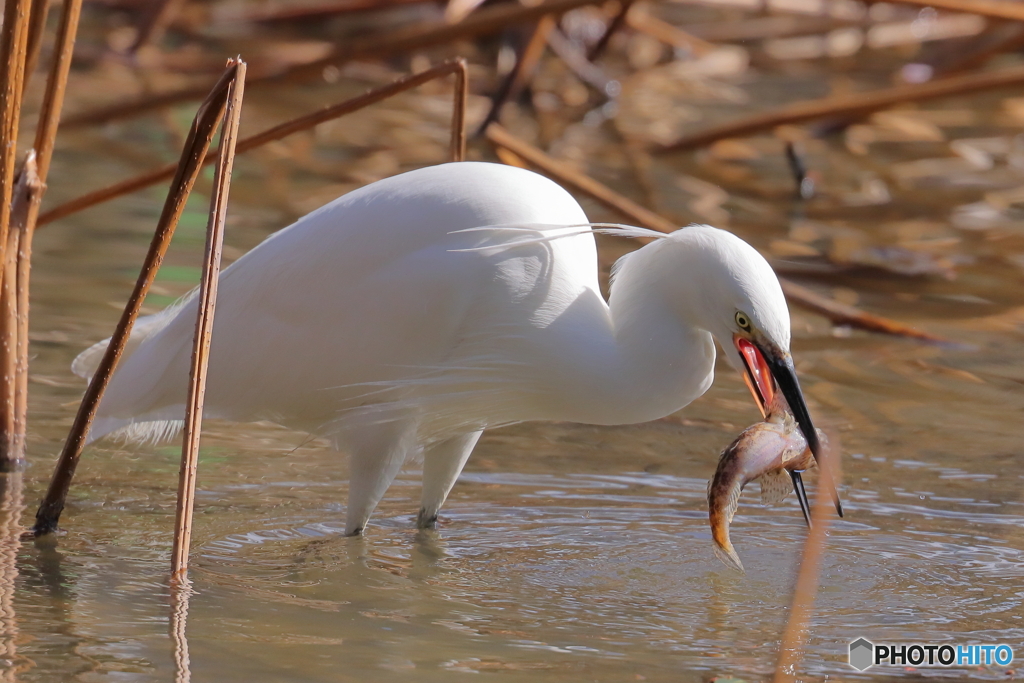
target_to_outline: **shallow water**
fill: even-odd
[[[742,382],[724,364],[711,391],[678,415],[645,425],[605,428],[565,424],[523,424],[485,434],[446,506],[438,531],[416,532],[412,519],[419,500],[417,464],[411,464],[391,489],[364,538],[342,538],[347,468],[323,444],[273,426],[207,423],[204,433],[186,634],[191,676],[198,681],[447,681],[476,672],[530,681],[762,679],[771,673],[805,531],[796,502],[762,509],[753,486],[743,497],[732,535],[748,573],[736,574],[713,557],[704,492],[721,449],[758,416]],[[958,228],[954,219],[991,192],[1024,186],[1024,173],[1000,157],[989,174],[922,177],[920,169],[905,184],[872,165],[944,156],[923,144],[891,142],[857,158],[832,141],[811,144],[809,158],[824,175],[820,198],[798,204],[777,154],[739,165],[702,155],[656,160],[654,196],[681,222],[710,219],[687,199],[695,184],[678,184],[680,173],[698,176],[732,193],[719,207],[730,227],[773,257],[780,269],[806,268],[791,245],[876,247],[932,241],[939,256],[955,256],[957,278],[899,276],[857,267],[807,282],[959,343],[944,347],[833,329],[819,318],[794,310],[794,352],[813,415],[842,442],[846,519],[833,524],[801,679],[868,678],[846,666],[846,644],[859,636],[884,641],[1024,643],[1024,456],[1020,447],[1024,314],[1024,225],[1012,211]],[[4,557],[0,593],[7,678],[25,681],[164,681],[175,677],[167,581],[179,446],[125,447],[103,442],[86,450],[56,545],[22,545]],[[30,467],[24,476],[25,523],[34,511],[84,385],[68,369],[73,356],[111,331],[156,221],[162,188],[75,215],[38,233],[34,277]],[[238,160],[226,252],[229,261],[307,210],[374,178],[444,159],[447,94],[427,91]],[[173,155],[168,126],[189,114],[69,134],[54,163],[54,179],[82,177],[81,186],[54,181],[48,200],[63,199]],[[148,306],[155,311],[196,282],[207,199],[199,188]],[[294,88],[273,97],[253,91],[244,123],[251,130],[360,90],[352,86]],[[952,137],[1012,137],[1016,132],[998,117],[998,99],[937,104],[934,111],[978,111],[971,125],[947,130]],[[614,137],[602,129],[565,134],[562,152],[592,157]],[[880,205],[850,203],[865,176],[884,176],[895,198]],[[948,676],[1006,680],[1005,669],[985,667],[947,671]],[[631,187],[630,171],[610,160],[590,170]],[[584,203],[593,220],[619,219]],[[806,75],[781,75],[784,84],[807,83]],[[757,138],[749,144],[770,151],[774,141]],[[607,260],[623,246],[604,240]],[[114,141],[134,140],[130,155]],[[919,674],[892,667],[891,676]]]

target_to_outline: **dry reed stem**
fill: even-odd
[[[828,527],[831,522],[833,505],[832,494],[834,487],[824,483],[841,481],[841,470],[838,456],[840,442],[832,435],[831,443],[826,445],[818,462],[821,473],[811,512],[812,523],[805,540],[789,615],[782,639],[774,676],[773,683],[790,683],[794,680],[797,666],[800,662],[816,593],[818,588],[821,564],[825,551]]]
[[[561,162],[554,159],[542,151],[510,134],[498,124],[491,124],[486,131],[487,138],[496,146],[507,150],[561,183],[588,195],[603,205],[623,215],[638,225],[661,232],[670,233],[680,227],[671,221],[625,197],[599,182]],[[947,341],[919,331],[892,320],[864,312],[854,307],[842,304],[780,277],[779,280],[788,299],[791,303],[804,307],[828,319],[835,324],[847,325],[865,330],[933,342],[942,343]],[[502,155],[498,156],[503,162],[508,163]]]
[[[0,41],[0,264],[4,263],[15,174],[15,163],[27,48],[28,29],[31,0],[8,0],[4,7],[4,19]]]
[[[815,313],[830,320],[833,324],[844,325],[868,331],[904,337],[937,344],[949,344],[949,340],[916,329],[890,319],[872,314],[822,295],[804,286],[783,278],[778,278],[788,299]]]
[[[308,21],[343,14],[387,9],[403,5],[424,3],[429,0],[342,0],[334,3],[319,3],[307,6],[278,6],[268,10],[258,10],[233,18],[231,22],[258,23],[268,23],[290,21]]]
[[[465,60],[460,58],[454,61],[454,72],[455,76],[453,110],[451,125],[451,132],[450,153],[453,162],[465,161],[467,143],[466,118],[469,91],[468,72]]]
[[[229,88],[210,206],[202,274],[197,301],[197,318],[192,350],[190,373],[184,423],[184,429],[171,566],[171,576],[178,577],[187,570],[192,528],[196,482],[205,392],[223,246],[224,229],[244,91],[246,64],[238,58],[229,62],[236,67],[235,77]]]
[[[17,226],[18,232],[18,248],[16,262],[16,305],[17,337],[15,367],[14,413],[14,437],[20,445],[22,457],[25,453],[27,434],[29,347],[29,327],[30,279],[33,231],[30,224],[19,221]],[[31,166],[26,165],[29,187],[29,203],[37,203],[44,190],[44,186]]]
[[[0,280],[0,460],[3,464],[2,470],[12,471],[20,468],[24,463],[24,445],[16,432],[17,347],[18,333],[17,310],[17,258],[21,230],[12,225],[8,232]]]
[[[657,150],[663,152],[687,150],[708,145],[721,139],[737,137],[763,132],[786,124],[797,124],[828,117],[863,116],[895,105],[961,95],[1024,83],[1024,66],[997,71],[944,78],[922,84],[906,85],[863,93],[793,103],[773,110],[745,117],[686,136]]]
[[[627,25],[634,30],[648,35],[663,43],[672,47],[687,50],[695,56],[703,56],[718,48],[715,44],[697,37],[644,11],[639,11],[635,9],[627,14],[626,19]]]
[[[24,69],[24,76],[23,91],[27,86],[35,70],[41,50],[49,12],[50,0],[33,0],[33,5],[30,14],[27,38],[26,55],[26,61]]]
[[[601,68],[588,60],[585,52],[571,40],[562,31],[553,31],[548,34],[547,45],[552,51],[576,76],[579,80],[593,88],[604,96],[609,97],[608,85],[612,81]]]
[[[235,66],[227,69],[200,107],[194,119],[152,241],[138,279],[108,346],[87,388],[59,459],[45,497],[36,514],[36,521],[32,532],[36,537],[56,531],[70,485],[100,400],[119,360],[145,297],[155,277],[195,181],[198,176],[215,130],[224,112],[229,82],[234,78]]]
[[[485,8],[471,15],[458,24],[417,24],[390,31],[385,35],[374,35],[350,41],[322,59],[292,67],[276,74],[249,79],[248,88],[312,77],[321,77],[325,67],[342,65],[354,60],[367,58],[378,60],[394,55],[497,32],[510,25],[535,21],[546,14],[559,15],[582,6],[597,4],[603,0],[548,0],[542,3],[527,7],[511,3]],[[180,90],[159,94],[131,102],[117,104],[66,117],[64,126],[78,127],[127,118],[177,103],[198,99],[208,92],[203,88],[187,88]]]
[[[503,147],[495,146],[494,150],[500,161],[504,164],[515,167],[529,170],[530,168],[529,164],[512,152]]]
[[[587,60],[593,62],[603,53],[615,32],[619,30],[625,22],[628,14],[633,4],[634,0],[622,0],[619,8],[615,15],[606,26],[604,31],[600,38],[592,47],[587,54]]]
[[[477,135],[482,134],[490,124],[499,120],[502,107],[508,101],[515,98],[525,84],[532,80],[535,70],[546,48],[548,36],[555,27],[555,19],[549,14],[539,19],[529,40],[516,61],[513,68],[504,81],[493,98],[491,107],[477,131]]]
[[[743,43],[770,39],[824,34],[838,28],[859,26],[864,27],[871,26],[874,22],[867,18],[857,19],[845,19],[829,16],[792,14],[781,10],[765,16],[757,16],[739,20],[692,24],[687,26],[687,31],[701,40],[708,41],[713,44],[734,43]]]
[[[29,297],[32,241],[55,140],[81,8],[81,0],[66,0],[58,27],[52,64],[37,125],[34,150],[30,151],[12,195],[7,246],[8,250],[3,263],[3,282],[0,286],[0,425],[0,467],[14,467],[24,462],[27,419]],[[32,12],[40,10],[38,4]]]
[[[7,0],[4,9],[4,22],[0,39],[0,149],[0,272],[3,276],[0,285],[0,470],[11,471],[19,468],[23,463],[24,443],[15,434],[17,351],[18,334],[16,278],[19,230],[11,230],[15,177],[15,162],[21,105],[24,89],[31,7],[31,0]]]
[[[432,80],[455,74],[456,78],[455,108],[452,123],[452,158],[456,160],[465,155],[465,116],[468,75],[465,59],[456,59],[438,65],[421,73],[404,77],[391,84],[370,91],[362,95],[278,125],[238,141],[236,153],[240,154],[268,143],[308,129],[366,107]],[[53,208],[39,217],[38,225],[43,225],[98,204],[152,185],[171,177],[177,168],[177,164],[168,164],[162,167],[135,177],[86,194]],[[218,157],[211,152],[204,161],[204,165],[212,163]]]
[[[1024,21],[1024,4],[1018,1],[1006,0],[885,0],[903,4],[908,4],[925,7],[982,15],[995,18]],[[868,0],[872,3],[876,0]]]
[[[988,34],[989,38],[987,44],[974,51],[963,55],[959,50],[955,55],[950,55],[937,65],[936,78],[946,78],[959,74],[967,73],[980,68],[997,55],[1016,51],[1024,47],[1024,24],[1013,22],[1006,22]]]
[[[45,187],[62,110],[66,89],[81,12],[82,0],[64,0],[64,5],[55,40],[54,55],[39,116],[34,144],[37,155],[38,176]],[[34,230],[40,204],[36,202],[34,215],[29,221]]]
[[[43,189],[38,176],[35,153],[32,149],[26,157],[14,188],[8,240],[0,283],[0,457],[1,469],[14,470],[24,464],[27,411],[28,367],[28,273],[31,252],[31,235],[28,223],[32,203],[37,200]]]
[[[445,22],[451,24],[459,23],[483,4],[484,0],[447,0],[443,15]]]
[[[493,144],[506,149],[560,182],[588,195],[608,208],[647,228],[666,233],[674,231],[680,227],[673,222],[651,211],[564,163],[554,159],[539,149],[515,137],[498,124],[492,124],[486,131],[486,136]]]
[[[143,16],[139,24],[136,37],[129,49],[129,53],[134,53],[141,47],[149,42],[155,42],[159,40],[167,26],[177,14],[185,0],[151,0],[145,7]]]

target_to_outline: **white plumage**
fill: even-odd
[[[420,523],[431,524],[483,429],[526,420],[560,420],[599,424],[635,423],[666,416],[700,396],[712,382],[716,337],[738,370],[744,362],[732,343],[740,310],[769,345],[788,358],[789,316],[779,284],[765,260],[740,238],[708,226],[693,226],[655,240],[618,263],[608,304],[598,290],[596,245],[583,210],[565,190],[540,175],[507,166],[466,162],[422,169],[383,180],[339,198],[274,234],[221,274],[205,409],[206,416],[238,421],[267,420],[325,437],[352,458],[347,532],[359,533],[408,455],[423,451],[425,479]],[[137,439],[168,437],[181,427],[197,303],[191,297],[165,311],[140,320],[101,404],[91,439],[118,432]],[[74,372],[88,377],[106,345],[106,340],[85,351],[75,362]]]

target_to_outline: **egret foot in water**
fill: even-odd
[[[438,518],[436,513],[432,515],[424,509],[421,509],[418,514],[417,519],[417,527],[420,529],[436,529]]]

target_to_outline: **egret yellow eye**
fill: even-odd
[[[745,314],[741,312],[737,312],[735,316],[735,320],[739,328],[744,330],[749,331],[751,326],[749,319]]]

